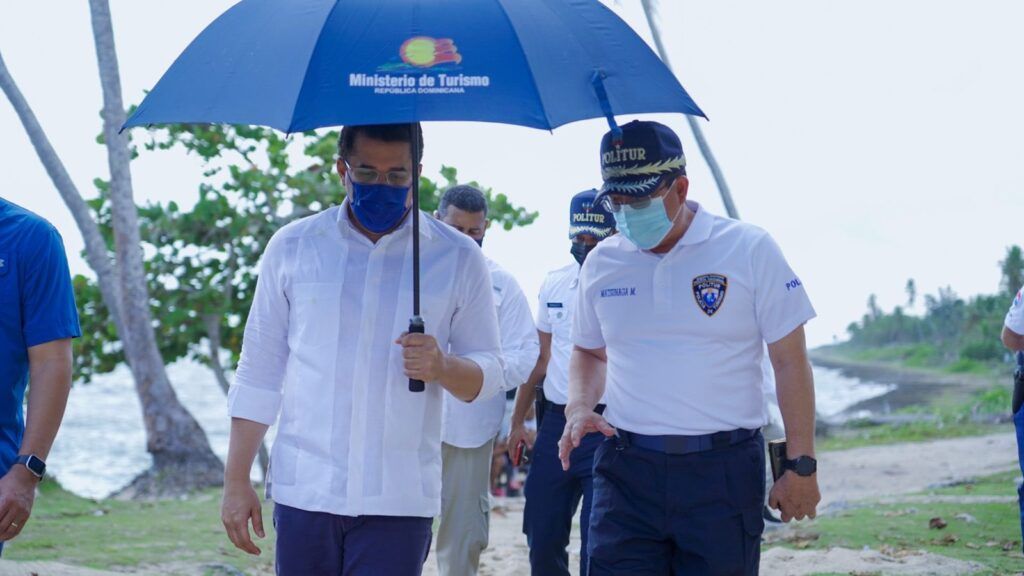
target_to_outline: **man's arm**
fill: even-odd
[[[517,391],[514,407],[510,422],[510,431],[507,444],[510,457],[513,457],[520,443],[525,443],[528,448],[532,448],[532,441],[525,427],[525,419],[536,398],[536,389],[545,377],[550,359],[552,334],[538,329],[537,333],[540,345],[539,354],[534,367],[526,381]]]
[[[769,353],[776,377],[777,397],[785,428],[787,445],[787,459],[793,459],[803,456],[814,457],[815,404],[813,374],[807,356],[804,330],[802,326],[780,340],[768,345]],[[788,470],[772,488],[769,505],[782,511],[782,520],[801,519],[806,516],[814,518],[820,497],[816,475],[802,477]]]
[[[253,543],[249,530],[249,523],[251,519],[253,530],[260,539],[265,537],[262,518],[262,510],[259,498],[250,481],[250,473],[254,459],[268,429],[268,425],[241,418],[232,418],[229,442],[229,449],[224,478],[225,485],[222,506],[222,521],[229,538],[236,547],[248,553],[256,555],[261,554],[261,549]]]
[[[1001,336],[1002,342],[1006,348],[1013,352],[1024,350],[1024,335],[1019,334],[1004,325]]]
[[[569,470],[570,454],[574,448],[578,447],[583,437],[591,432],[600,432],[606,436],[613,436],[616,432],[603,417],[594,411],[604,393],[607,362],[606,348],[588,349],[575,345],[570,360],[568,403],[566,407],[566,417],[567,421],[562,437],[559,442],[559,456],[564,470]]]
[[[19,454],[34,454],[44,460],[47,458],[63,418],[72,383],[72,345],[70,339],[62,339],[28,348],[30,371],[30,385],[28,393],[28,408],[25,432]]]
[[[466,253],[465,265],[458,273],[459,283],[456,289],[459,301],[451,322],[448,346],[450,354],[443,352],[434,336],[428,334],[404,333],[395,342],[403,347],[404,373],[411,379],[438,383],[458,399],[468,402],[486,400],[502,389],[504,377],[491,277],[482,253],[475,248]]]
[[[33,454],[44,460],[47,458],[63,418],[71,386],[72,374],[72,351],[70,339],[62,339],[33,346],[28,349],[30,381],[28,397],[28,412],[25,431],[19,453],[23,455]],[[24,527],[31,514],[38,478],[23,465],[15,465],[0,481],[0,541],[7,541],[16,537]]]
[[[262,538],[264,534],[260,501],[250,481],[250,472],[259,446],[269,426],[274,423],[280,410],[286,368],[290,354],[288,342],[290,304],[286,292],[282,268],[291,258],[286,240],[276,234],[271,240],[263,256],[255,292],[244,332],[241,356],[228,397],[228,413],[232,420],[222,502],[222,521],[229,538],[236,547],[250,554],[260,554],[260,549],[253,544],[249,531],[250,519],[255,533]]]

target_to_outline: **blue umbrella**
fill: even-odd
[[[124,126],[177,123],[219,123],[265,125],[289,133],[330,126],[445,121],[484,121],[551,129],[578,120],[605,117],[616,131],[614,114],[670,112],[705,116],[668,68],[624,21],[596,0],[243,0],[219,17],[186,48]],[[418,218],[413,218],[414,315],[410,330],[420,331]],[[413,212],[418,211],[418,176],[413,170]]]

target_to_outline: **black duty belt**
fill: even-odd
[[[761,430],[739,429],[695,436],[673,435],[659,435],[655,436],[639,434],[620,429],[618,429],[618,448],[621,449],[630,445],[649,450],[672,455],[683,455],[722,449],[750,439],[756,436]]]

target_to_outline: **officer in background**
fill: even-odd
[[[1019,462],[1022,472],[1024,472],[1024,408],[1024,359],[1024,315],[1024,287],[1017,294],[1005,318],[1002,334],[1002,341],[1009,350],[1016,353],[1017,368],[1015,374],[1012,401],[1012,413],[1017,437]],[[1024,536],[1024,485],[1018,487],[1018,500],[1020,515],[1021,532]]]
[[[524,421],[536,395],[536,388],[542,381],[546,404],[533,450],[533,457],[525,488],[524,531],[528,541],[532,574],[545,576],[569,574],[567,549],[574,517],[582,498],[583,504],[580,520],[582,546],[580,575],[586,575],[588,531],[590,517],[593,455],[602,438],[601,434],[591,434],[582,439],[579,449],[574,455],[571,468],[563,472],[558,460],[558,440],[565,426],[565,405],[567,401],[569,361],[572,348],[571,333],[580,269],[592,249],[615,232],[612,215],[595,202],[597,190],[590,190],[575,195],[571,201],[569,237],[571,241],[571,252],[576,262],[549,273],[540,291],[537,322],[541,345],[540,357],[527,383],[518,391],[508,442],[510,454],[515,462],[521,444],[528,449],[531,443]],[[603,405],[597,405],[598,412],[603,411]]]
[[[758,227],[714,215],[687,198],[688,182],[680,140],[668,127],[652,122],[632,122],[622,128],[621,139],[607,133],[600,145],[604,186],[598,200],[613,214],[620,233],[597,247],[581,270],[574,322],[567,423],[559,446],[563,467],[569,469],[585,436],[598,430],[607,437],[595,451],[593,508],[590,525],[590,575],[757,574],[763,521],[765,448],[760,429],[766,423],[762,395],[763,342],[767,342],[789,445],[788,469],[771,490],[770,504],[781,509],[783,521],[813,516],[820,497],[815,476],[813,375],[807,359],[803,325],[816,315],[802,285],[771,237]],[[603,395],[609,407],[604,416],[593,410]]]
[[[1016,295],[1005,318],[1004,325],[1002,332],[1002,341],[1009,350],[1015,352],[1024,350],[1024,287]]]
[[[506,407],[505,394],[500,393],[482,402],[467,403],[446,393],[444,399],[442,426],[442,505],[437,537],[437,558],[440,576],[472,576],[477,574],[481,552],[486,548],[489,539],[490,477],[494,441],[499,432]],[[502,390],[514,390],[525,382],[536,362],[539,352],[538,338],[527,299],[514,277],[491,259],[485,258],[492,282],[502,353],[504,382]],[[480,190],[471,186],[462,185],[449,188],[441,198],[436,217],[482,245],[489,224],[487,200]]]

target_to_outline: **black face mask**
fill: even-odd
[[[577,242],[573,242],[571,246],[570,252],[573,256],[580,266],[582,266],[587,256],[597,245],[589,245]]]

